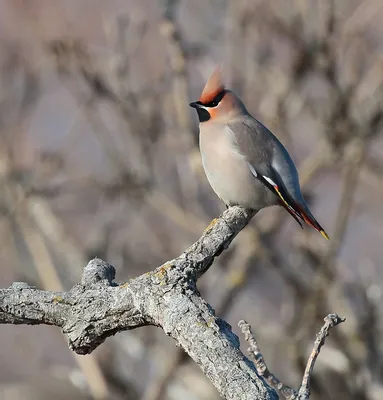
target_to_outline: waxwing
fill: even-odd
[[[236,205],[256,210],[275,205],[282,205],[298,223],[302,228],[301,219],[322,234],[324,238],[329,239],[328,235],[316,220],[310,211],[301,193],[298,172],[288,152],[279,140],[260,122],[249,114],[241,100],[230,90],[226,89],[223,83],[221,70],[217,68],[210,77],[203,90],[199,100],[189,104],[198,112],[200,133],[199,138],[203,166],[210,185],[221,200],[228,206]]]

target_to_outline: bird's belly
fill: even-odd
[[[201,137],[200,142],[203,166],[210,185],[218,196],[228,205],[239,205],[247,208],[258,209],[275,204],[277,197],[255,178],[251,172],[247,162],[241,154],[234,150],[225,136],[221,135],[216,141],[206,141]]]

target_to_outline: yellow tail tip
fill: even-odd
[[[330,240],[329,236],[327,234],[324,230],[320,230],[320,233],[326,240]]]

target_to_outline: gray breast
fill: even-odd
[[[248,208],[258,209],[275,204],[276,204],[276,199],[275,195],[259,182],[252,173],[245,156],[240,153],[234,143],[230,130],[226,128],[224,124],[214,123],[208,123],[200,124],[200,147],[203,165],[206,175],[211,186],[217,195],[228,205],[239,205]]]

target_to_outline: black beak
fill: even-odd
[[[193,102],[189,104],[190,107],[194,108],[198,109],[196,108],[201,108],[199,107],[203,104],[199,101],[195,102]]]
[[[211,117],[209,112],[202,103],[201,101],[197,101],[189,104],[189,106],[196,109],[199,119],[200,122],[204,122],[208,121]]]

